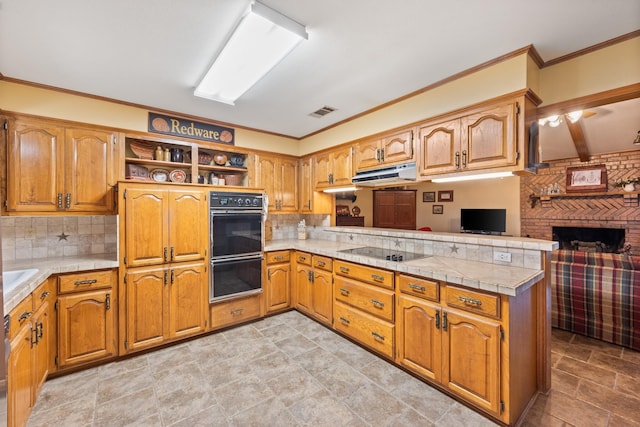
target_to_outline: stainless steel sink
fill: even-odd
[[[408,261],[421,258],[425,258],[429,256],[427,255],[402,251],[379,248],[380,247],[361,247],[357,248],[347,249],[338,251],[338,252],[347,253],[355,255],[365,256],[377,259],[399,262]]]

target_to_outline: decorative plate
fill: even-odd
[[[150,172],[150,176],[154,181],[159,182],[168,182],[169,180],[169,173],[167,170],[163,169],[155,169]]]
[[[175,169],[177,170],[172,170],[169,175],[169,178],[171,182],[181,183],[185,182],[186,177],[186,173],[179,169]]]

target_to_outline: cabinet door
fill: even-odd
[[[332,186],[344,186],[351,185],[353,176],[352,151],[352,147],[347,147],[333,151],[332,171],[333,177]]]
[[[436,124],[428,124],[419,128],[419,141],[420,161],[418,162],[419,174],[424,176],[441,173],[456,171],[460,166],[460,155],[459,151],[461,135],[460,120],[456,119]]]
[[[103,289],[94,291],[58,296],[58,330],[59,336],[58,355],[60,368],[89,362],[117,355],[116,328],[116,311],[113,306],[116,300],[111,289]]]
[[[206,192],[199,190],[169,190],[169,209],[168,214],[169,236],[169,261],[176,262],[203,260],[208,246],[208,210]]]
[[[278,168],[278,161],[276,157],[264,156],[257,156],[256,166],[258,179],[257,186],[263,188],[269,199],[268,210],[271,212],[279,210],[279,208],[281,201],[281,195],[277,183],[280,176]]]
[[[381,153],[381,161],[386,165],[391,165],[406,162],[414,158],[413,130],[406,130],[383,137],[380,143]]]
[[[44,122],[34,121],[19,121],[10,123],[10,132],[8,152],[8,177],[7,210],[21,212],[53,212],[64,208],[62,191],[64,175],[64,129]]]
[[[413,190],[376,190],[372,192],[374,196],[373,207],[373,226],[376,227],[416,230],[416,192]]]
[[[372,168],[379,166],[380,162],[382,161],[380,147],[380,139],[371,139],[373,140],[358,142],[354,148],[354,162],[356,171],[359,171]]]
[[[127,272],[125,279],[125,316],[126,320],[125,347],[126,351],[133,351],[158,345],[164,341],[166,326],[169,319],[168,304],[165,305],[168,289],[168,268],[146,268]]]
[[[8,388],[7,392],[8,402],[7,408],[8,412],[8,426],[25,426],[30,413],[32,405],[32,377],[31,354],[32,326],[31,322],[26,322],[17,333],[11,343],[11,352],[9,356],[7,370],[7,376]]]
[[[206,329],[206,319],[208,312],[208,301],[207,294],[208,290],[205,264],[203,262],[187,265],[173,266],[170,271],[169,327],[168,338],[179,338],[202,332]]]
[[[516,127],[516,103],[510,103],[462,118],[462,132],[461,153],[462,167],[468,169],[484,169],[494,167],[516,165],[517,142]]]
[[[313,157],[307,157],[300,160],[300,165],[299,169],[300,177],[299,181],[300,195],[299,200],[301,213],[313,213],[313,194],[314,188],[312,179],[313,179],[312,173]]]
[[[322,271],[316,269],[313,273],[312,292],[312,298],[313,314],[321,321],[327,324],[332,324],[332,309],[333,305],[332,292],[332,275],[330,272]]]
[[[312,270],[310,267],[303,265],[297,265],[296,270],[296,300],[297,308],[310,314],[313,314],[312,297],[311,291],[312,289],[311,278]]]
[[[65,208],[70,211],[95,212],[113,212],[115,208],[114,200],[115,168],[114,152],[116,145],[116,134],[111,132],[95,131],[91,130],[70,128],[66,130],[65,147],[65,183],[64,188]]]
[[[54,349],[50,347],[51,339],[51,335],[54,331],[52,327],[53,321],[52,308],[48,301],[45,301],[35,313],[33,319],[34,330],[32,333],[36,343],[32,350],[32,371],[33,375],[32,396],[32,401],[35,403],[37,396],[49,373],[50,354]]]
[[[486,410],[499,414],[500,388],[500,323],[465,314],[457,311],[450,310],[443,312],[442,326],[443,336],[443,374],[442,383],[457,394]]]
[[[280,210],[288,212],[298,212],[298,164],[297,160],[289,159],[281,159],[279,167],[279,173],[277,176],[280,182]]]
[[[401,295],[399,299],[397,316],[398,322],[396,333],[397,337],[397,351],[396,362],[408,368],[422,376],[439,382],[441,378],[441,342],[440,321],[441,311],[440,307],[422,300]]]
[[[267,312],[284,309],[290,307],[290,292],[291,266],[287,263],[267,267],[267,285],[265,290],[266,298],[266,307]]]
[[[167,195],[166,191],[156,190],[149,188],[127,188],[123,194],[125,206],[125,226],[126,266],[133,267],[157,264],[161,264],[167,261],[169,257],[167,215],[168,210]],[[195,240],[193,236],[188,236],[188,238]]]
[[[313,170],[314,184],[314,188],[325,188],[330,186],[329,176],[332,172],[332,156],[330,152],[324,152],[326,153],[317,154],[315,157]]]

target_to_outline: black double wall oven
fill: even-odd
[[[247,295],[262,292],[262,267],[264,236],[264,217],[266,213],[263,206],[263,195],[258,193],[222,192],[211,191],[210,196],[210,245],[211,261],[209,288],[210,302],[243,295]]]

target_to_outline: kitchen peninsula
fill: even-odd
[[[292,289],[291,305],[445,392],[507,425],[517,425],[539,392],[546,392],[550,386],[550,330],[547,264],[550,252],[558,247],[556,242],[524,238],[351,227],[331,227],[310,231],[310,239],[266,241],[265,251],[269,254],[291,253]],[[323,290],[322,270],[333,270],[332,287]],[[390,255],[382,259],[353,252],[354,247]],[[409,256],[411,260],[399,261],[398,256]]]

